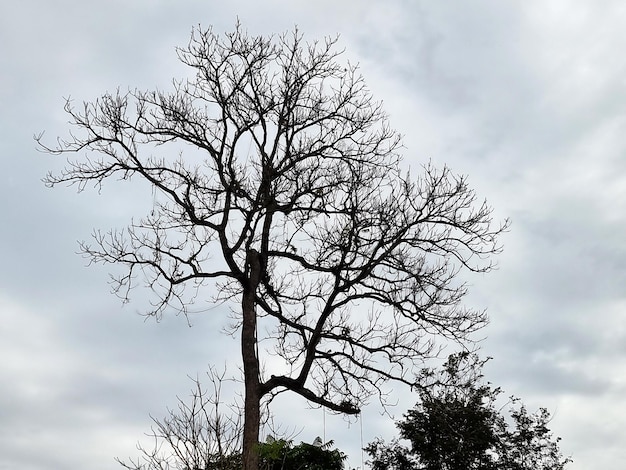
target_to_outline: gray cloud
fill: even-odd
[[[347,58],[359,62],[376,98],[383,99],[393,125],[405,134],[406,160],[415,170],[430,158],[468,176],[480,197],[487,197],[499,217],[510,216],[513,222],[497,272],[468,280],[473,287],[467,304],[488,310],[493,321],[485,331],[484,353],[495,357],[488,367],[488,378],[533,406],[548,406],[557,412],[552,424],[575,459],[572,470],[588,468],[620,469],[625,457],[625,352],[626,210],[625,107],[623,5],[613,0],[596,7],[588,2],[503,4],[497,1],[459,2],[355,1],[301,4],[279,0],[261,3],[241,0],[218,6],[197,2],[115,1],[97,4],[66,0],[54,3],[34,0],[0,7],[0,65],[5,72],[0,77],[0,204],[2,208],[0,255],[0,354],[6,359],[0,365],[0,467],[29,469],[117,468],[112,456],[133,455],[135,442],[149,427],[149,413],[160,415],[191,387],[186,375],[202,374],[209,363],[223,364],[225,351],[237,358],[237,340],[218,334],[227,312],[221,307],[194,316],[191,329],[181,317],[166,316],[160,324],[137,316],[149,299],[140,289],[125,308],[107,291],[107,267],[85,268],[75,241],[88,238],[93,228],[121,227],[150,203],[150,191],[114,184],[76,196],[74,188],[46,190],[39,181],[46,171],[61,167],[62,161],[36,153],[31,135],[45,129],[50,140],[67,133],[62,97],[90,100],[115,87],[168,88],[171,78],[188,72],[177,63],[173,46],[185,44],[193,24],[214,24],[218,30],[229,30],[238,17],[254,33],[280,32],[297,24],[310,39],[340,31]],[[286,398],[275,405],[277,419],[308,441],[325,431],[360,466],[360,424],[326,416],[326,428],[321,411],[301,412],[303,403]],[[391,421],[374,405],[363,414],[363,441],[395,433]],[[399,387],[394,392],[400,403],[393,413],[400,416],[415,399]]]

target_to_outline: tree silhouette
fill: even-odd
[[[191,79],[173,82],[173,91],[117,91],[77,107],[68,99],[65,108],[76,130],[54,147],[40,146],[52,153],[80,152],[61,172],[45,177],[47,185],[76,184],[79,190],[113,179],[141,180],[151,185],[154,204],[151,212],[122,230],[94,233],[94,242],[81,248],[93,262],[122,264],[128,268],[113,287],[125,300],[139,278],[154,292],[154,309],[147,313],[158,316],[167,310],[186,312],[197,299],[231,302],[237,309],[245,390],[244,407],[243,464],[245,470],[258,468],[257,445],[261,399],[288,390],[335,412],[356,414],[372,394],[383,394],[382,386],[388,379],[414,385],[413,368],[438,350],[438,338],[462,341],[487,321],[485,315],[460,305],[467,288],[456,276],[462,271],[487,272],[493,267],[489,257],[500,250],[496,239],[508,223],[493,224],[490,207],[477,201],[465,178],[427,164],[416,178],[402,169],[399,153],[401,138],[390,126],[380,104],[373,99],[355,65],[341,59],[333,38],[307,43],[297,30],[276,37],[250,36],[239,24],[233,32],[221,36],[210,29],[195,28],[188,46],[178,49],[179,58],[196,73]],[[268,352],[284,360],[282,372],[269,376],[262,374],[259,355]]]
[[[210,387],[207,391],[198,379],[194,380],[194,387],[189,400],[178,398],[178,406],[174,409],[169,409],[165,418],[152,418],[153,424],[151,431],[146,435],[152,439],[152,447],[138,443],[139,457],[125,461],[117,458],[118,463],[127,470],[236,470],[241,468],[241,441],[242,421],[238,407],[234,403],[226,406],[222,388],[226,381],[226,370],[221,371],[211,368],[208,372]]]
[[[342,452],[337,449],[332,448],[334,442],[330,441],[325,443],[321,442],[321,438],[317,438],[319,443],[310,444],[303,442],[297,445],[293,445],[292,441],[283,439],[274,440],[270,442],[266,442],[259,445],[259,452],[263,470],[343,470],[345,461],[347,456]]]
[[[562,457],[558,444],[561,438],[555,438],[549,430],[550,414],[544,407],[531,415],[518,398],[511,398],[509,413],[505,415],[496,404],[502,390],[484,382],[481,370],[486,361],[481,361],[474,355],[466,353],[451,355],[443,370],[439,373],[424,368],[418,404],[404,415],[404,419],[396,423],[402,439],[409,441],[410,448],[403,446],[397,439],[388,444],[379,439],[369,444],[365,449],[372,459],[370,463],[373,470],[562,470],[572,460]]]

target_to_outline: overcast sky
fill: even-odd
[[[46,189],[40,181],[47,171],[62,168],[63,160],[36,152],[32,135],[45,130],[49,141],[67,132],[64,97],[87,101],[113,89],[167,87],[173,77],[184,77],[187,72],[177,61],[174,46],[186,45],[192,25],[214,26],[219,31],[231,30],[237,18],[253,33],[278,33],[298,25],[310,40],[339,32],[348,59],[358,63],[376,98],[384,101],[393,126],[405,135],[405,160],[414,168],[429,160],[469,176],[469,183],[494,207],[497,218],[511,217],[513,227],[503,238],[504,248],[497,271],[473,279],[468,306],[488,310],[492,322],[484,331],[483,355],[494,357],[487,370],[489,380],[521,398],[531,410],[543,405],[553,412],[552,430],[563,438],[562,450],[575,458],[570,470],[622,470],[626,459],[626,288],[626,4],[621,1],[469,1],[334,0],[300,1],[86,0],[26,0],[0,3],[0,363],[0,469],[40,470],[119,469],[112,457],[134,456],[134,445],[150,427],[149,414],[159,417],[192,389],[188,376],[201,376],[210,364],[220,365],[237,350],[236,340],[219,334],[226,312],[217,308],[192,317],[191,329],[183,318],[167,315],[160,324],[137,315],[148,300],[140,290],[126,307],[108,291],[108,267],[86,268],[76,245],[96,228],[122,227],[150,202],[145,191],[118,185],[77,195],[73,188]],[[378,436],[391,437],[394,425],[373,406],[364,411],[362,426],[326,416],[325,435],[350,455],[351,464],[361,466],[360,445]],[[302,402],[285,400],[273,408],[279,422],[301,432],[296,440],[311,441],[325,430],[322,411],[301,414]],[[397,387],[399,417],[414,401],[407,391]]]

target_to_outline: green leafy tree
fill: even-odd
[[[562,457],[558,444],[561,438],[554,438],[548,427],[551,415],[544,407],[535,413],[530,414],[517,398],[511,398],[508,417],[496,406],[497,398],[503,392],[482,381],[481,369],[486,361],[479,361],[476,356],[465,353],[450,356],[441,373],[428,369],[422,372],[421,379],[424,386],[419,393],[420,399],[416,406],[404,415],[404,419],[397,423],[401,438],[409,441],[411,447],[405,447],[396,439],[389,444],[377,439],[365,448],[371,459],[373,470],[473,470],[562,470],[571,459]]]
[[[384,440],[377,438],[376,440],[368,444],[364,450],[370,455],[371,459],[368,463],[373,470],[413,470],[418,468],[415,457],[408,448],[399,443],[399,439],[393,439],[388,445]]]
[[[343,470],[345,461],[347,456],[337,449],[332,449],[333,441],[316,445],[302,442],[294,446],[291,441],[280,439],[264,443],[259,445],[259,454],[261,461],[261,466],[262,470]]]
[[[499,251],[498,236],[508,224],[493,224],[490,207],[478,201],[465,178],[428,165],[414,178],[400,164],[401,136],[391,128],[381,106],[372,97],[355,65],[341,59],[334,39],[306,43],[299,32],[277,36],[249,36],[239,25],[235,31],[221,36],[210,29],[196,28],[187,47],[178,49],[180,60],[193,71],[191,78],[174,81],[172,91],[117,91],[77,107],[68,99],[65,108],[74,127],[68,139],[59,139],[59,146],[41,148],[53,153],[79,153],[60,173],[46,176],[47,185],[73,184],[82,190],[89,186],[102,187],[109,179],[147,183],[146,198],[154,203],[145,216],[133,219],[125,230],[95,233],[93,243],[82,243],[83,253],[94,262],[113,263],[126,267],[112,287],[126,301],[136,283],[143,280],[154,295],[150,316],[177,310],[184,313],[197,301],[230,302],[237,317],[244,386],[243,470],[257,470],[261,402],[287,390],[337,413],[357,414],[372,395],[384,395],[387,380],[414,386],[412,371],[436,352],[439,340],[464,341],[487,321],[485,314],[461,306],[467,287],[456,279],[461,271],[487,272],[492,268],[491,255]],[[282,360],[283,368],[272,376],[261,371],[265,353]]]

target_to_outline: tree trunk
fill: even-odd
[[[242,331],[241,342],[244,377],[245,396],[244,401],[244,423],[242,456],[243,470],[258,470],[259,466],[258,446],[259,440],[260,414],[260,378],[259,363],[257,353],[255,294],[260,281],[261,271],[261,265],[258,251],[251,249],[247,255],[248,275],[247,285],[243,288],[242,307]]]

